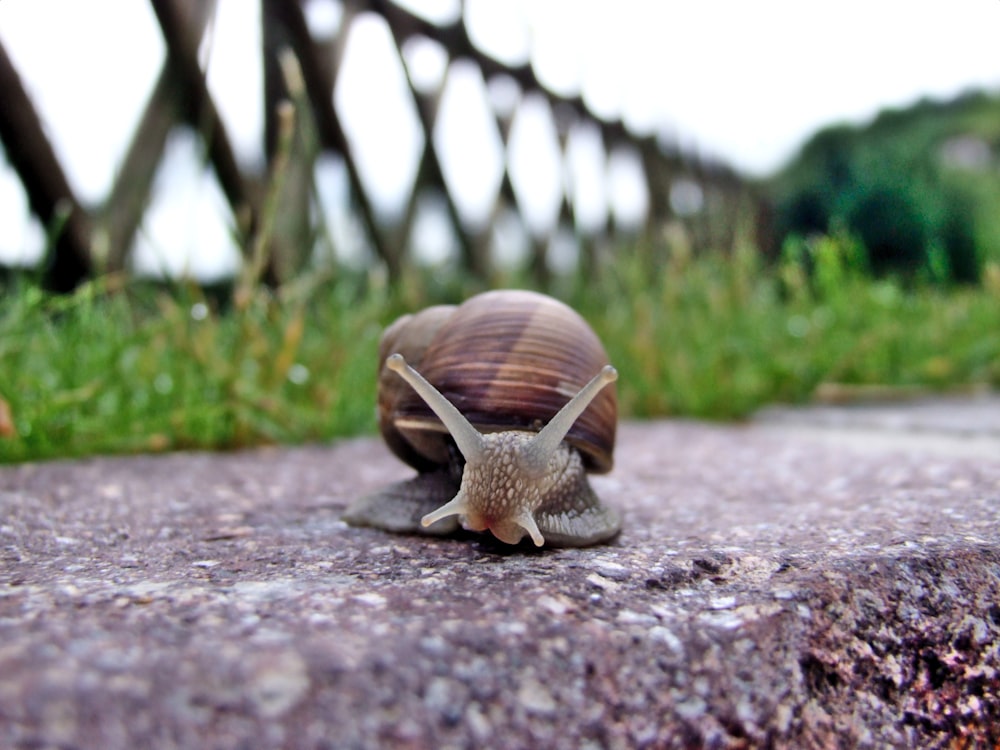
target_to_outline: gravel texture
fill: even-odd
[[[509,549],[476,534],[436,540],[347,527],[338,517],[351,498],[409,473],[375,439],[220,455],[182,454],[47,463],[0,468],[0,748],[328,748],[992,747],[1000,737],[1000,400],[983,398],[959,430],[952,426],[956,406],[943,404],[936,420],[917,407],[885,407],[895,418],[872,422],[873,410],[773,411],[747,426],[718,426],[681,421],[622,426],[614,473],[593,481],[601,496],[624,512],[625,530],[612,544],[586,549]]]

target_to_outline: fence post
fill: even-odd
[[[0,117],[0,139],[4,144],[7,157],[20,177],[33,211],[50,232],[54,232],[42,276],[44,285],[54,291],[65,292],[73,289],[91,274],[93,266],[91,251],[92,232],[90,219],[75,196],[48,140],[39,117],[4,47],[0,43],[0,99],[3,103],[3,111]]]

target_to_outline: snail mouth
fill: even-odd
[[[518,544],[527,532],[517,524],[494,524],[489,527],[490,532],[499,540],[508,544]]]
[[[488,531],[499,540],[507,544],[519,544],[525,535],[531,534],[531,530],[518,519],[512,519],[507,517],[473,513],[466,513],[461,517],[462,525],[466,530],[480,532]],[[544,543],[543,541],[535,541],[538,546]]]
[[[531,537],[534,544],[539,547],[544,546],[544,539],[529,511],[516,516],[487,514],[479,512],[467,504],[464,494],[460,492],[453,500],[435,511],[424,516],[421,524],[426,527],[438,520],[453,515],[458,515],[463,527],[468,530],[480,532],[488,530],[499,540],[509,544],[518,544],[526,534]]]
[[[463,527],[468,530],[473,531],[480,532],[488,530],[492,532],[494,528],[498,523],[495,519],[473,513],[467,513],[460,518]]]
[[[488,528],[495,537],[508,544],[519,544],[526,534],[531,538],[534,544],[539,547],[544,546],[544,539],[531,515],[527,514],[516,518],[506,518],[498,519],[489,524]]]

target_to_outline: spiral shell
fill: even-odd
[[[388,328],[382,338],[379,355],[378,420],[384,440],[398,457],[423,472],[448,463],[451,449],[448,432],[419,396],[383,365],[387,356],[399,352],[482,433],[512,430],[539,431],[609,360],[598,337],[578,313],[555,299],[534,292],[506,290],[480,294],[457,306],[437,306],[400,318]],[[612,385],[601,392],[574,425],[565,439],[580,452],[587,470],[601,474],[611,470],[617,423],[617,395]]]

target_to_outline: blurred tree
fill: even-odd
[[[976,282],[986,257],[1000,258],[1000,231],[989,217],[996,214],[995,200],[1000,192],[1000,172],[995,168],[1000,137],[1000,97],[971,93],[942,104],[924,100],[907,109],[883,111],[870,125],[860,128],[841,125],[821,130],[802,149],[799,155],[770,184],[770,195],[775,207],[776,247],[790,237],[845,230],[860,240],[866,249],[871,270],[878,274],[890,273],[959,282]],[[987,162],[982,165],[965,155],[972,151]],[[949,144],[958,155],[949,157]]]
[[[896,270],[910,276],[926,266],[927,260],[929,227],[926,214],[921,208],[912,192],[903,184],[874,184],[862,184],[852,195],[846,212],[846,227],[861,240],[867,250],[870,267],[877,275]]]

